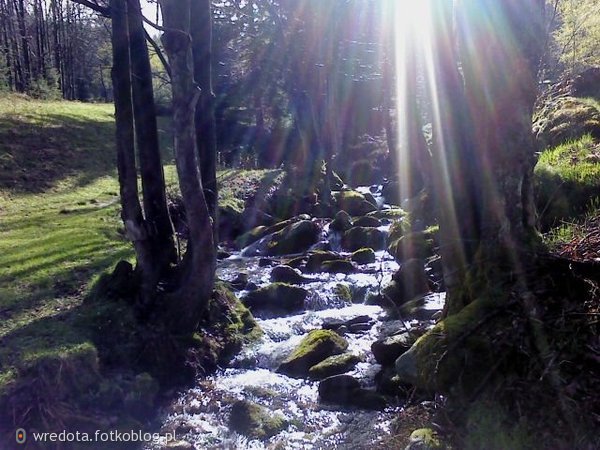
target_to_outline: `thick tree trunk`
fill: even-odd
[[[176,162],[182,196],[186,210],[189,229],[188,248],[184,259],[182,275],[178,291],[171,295],[167,307],[168,321],[172,330],[181,333],[191,332],[196,328],[213,290],[216,261],[216,255],[213,237],[213,225],[204,195],[199,165],[194,122],[195,107],[200,93],[194,84],[190,32],[190,0],[160,0],[163,16],[165,31],[162,40],[170,63],[173,100],[173,116]]]
[[[177,262],[177,255],[173,235],[173,229],[168,212],[166,199],[164,174],[160,153],[152,79],[152,74],[143,26],[140,4],[139,0],[127,0],[128,12],[129,37],[136,138],[142,182],[144,212],[146,221],[152,231],[149,240],[153,250],[155,274],[147,274],[153,277],[157,282],[169,265]]]
[[[433,114],[435,153],[434,163],[436,195],[439,207],[441,250],[448,293],[447,314],[456,313],[476,297],[490,292],[523,268],[520,262],[522,255],[532,250],[535,237],[531,216],[530,178],[533,165],[534,143],[531,133],[531,116],[537,91],[536,70],[543,43],[543,2],[539,0],[497,2],[493,0],[461,0],[457,6],[460,52],[455,48],[452,15],[452,0],[436,4],[434,28],[436,32],[434,52],[435,86],[437,90]],[[463,78],[458,69],[459,60],[462,70]]]
[[[218,244],[218,192],[216,176],[217,156],[216,127],[214,106],[215,100],[212,82],[212,25],[211,4],[210,0],[191,0],[191,29],[194,78],[201,91],[195,114],[195,126],[197,138],[198,152],[201,165],[201,172],[204,194],[210,215],[214,223],[214,244]]]
[[[152,256],[146,236],[141,206],[139,200],[138,193],[134,141],[134,122],[132,104],[129,60],[129,50],[126,8],[126,0],[111,0],[110,5],[112,13],[112,34],[113,68],[112,73],[115,104],[117,159],[122,209],[121,215],[129,238],[133,241],[136,254],[138,269],[141,273],[142,285],[142,296],[144,301],[150,300],[155,292],[155,285],[143,275],[154,272]]]

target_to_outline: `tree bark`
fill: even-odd
[[[173,235],[173,229],[167,206],[164,175],[160,152],[152,78],[152,74],[143,26],[141,9],[139,0],[127,0],[130,52],[136,139],[139,157],[142,184],[144,212],[146,221],[152,231],[149,237],[153,252],[155,273],[147,275],[153,277],[157,282],[169,265],[177,262],[177,255]]]
[[[200,98],[195,113],[195,126],[203,187],[204,194],[210,215],[214,223],[214,244],[218,244],[218,190],[216,177],[217,157],[216,127],[215,114],[215,95],[213,91],[212,72],[212,25],[211,4],[210,0],[191,0],[191,25],[192,47],[194,78],[200,89]]]
[[[186,209],[189,231],[188,247],[183,264],[183,269],[178,291],[171,295],[167,307],[168,322],[172,330],[179,333],[193,332],[196,328],[213,290],[216,261],[216,255],[213,237],[213,225],[203,190],[196,141],[196,134],[194,122],[195,108],[199,94],[194,82],[190,29],[190,0],[160,0],[163,16],[165,31],[162,40],[170,63],[172,75],[173,115],[176,163],[183,200]]]

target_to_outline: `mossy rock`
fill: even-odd
[[[416,430],[411,433],[409,440],[409,444],[406,448],[406,450],[443,450],[446,448],[442,443],[439,438],[437,434],[433,429],[429,428],[422,428]]]
[[[390,336],[386,338],[378,340],[372,343],[371,350],[377,362],[382,365],[388,365],[393,364],[400,355],[409,350],[412,345],[416,340],[417,336],[409,332],[405,332],[397,335]]]
[[[349,190],[347,191],[341,191],[334,194],[334,196],[338,208],[345,211],[352,216],[363,216],[369,213],[377,210],[377,206],[366,199],[364,195],[356,191]]]
[[[363,216],[359,218],[354,221],[354,226],[361,227],[374,227],[376,228],[382,226],[382,224],[381,220],[377,219],[376,217],[370,216],[366,215],[368,216]]]
[[[333,220],[330,225],[330,230],[340,232],[344,232],[350,229],[353,225],[351,217],[346,211],[342,210],[337,212]]]
[[[285,374],[292,377],[299,378],[306,377],[309,373],[310,368],[330,356],[343,353],[348,347],[348,342],[336,333],[330,330],[313,330],[307,334],[296,348],[278,367],[277,372]]]
[[[249,293],[241,299],[245,305],[252,310],[268,311],[277,313],[280,312],[289,313],[301,310],[304,306],[304,301],[308,294],[308,291],[299,287],[284,283],[272,283]]]
[[[321,268],[323,272],[348,274],[355,273],[356,269],[352,262],[343,259],[334,260],[326,261],[322,263]]]
[[[408,221],[408,213],[402,209],[397,207],[398,208],[383,209],[378,211],[374,211],[367,214],[367,217],[372,217],[376,218],[380,220],[399,221],[405,220]]]
[[[345,250],[353,252],[362,248],[370,248],[375,251],[383,250],[385,247],[386,234],[382,231],[376,228],[370,227],[353,227],[353,228],[345,232],[342,239],[342,246]]]
[[[358,264],[365,264],[374,263],[376,260],[376,256],[374,251],[370,248],[362,248],[352,253],[351,260]]]
[[[349,285],[347,284],[342,283],[338,283],[334,288],[334,292],[338,298],[339,298],[346,302],[351,303],[352,301],[352,291]]]
[[[375,392],[361,387],[359,381],[353,377],[348,375],[335,375],[324,379],[320,382],[318,388],[320,401],[348,407],[354,407],[371,410],[379,410],[384,409],[387,405],[385,398],[379,394]]]
[[[350,370],[360,362],[360,358],[352,353],[343,353],[345,354],[335,355],[329,357],[317,364],[311,367],[309,371],[309,377],[313,379],[323,379],[335,375],[344,373]]]
[[[243,215],[245,204],[243,200],[232,197],[219,202],[219,235],[221,238],[228,239],[236,236],[244,230],[244,222]]]
[[[489,316],[496,306],[493,301],[480,299],[471,303],[457,314],[448,317],[439,323],[416,341],[411,348],[396,360],[395,368],[402,381],[412,384],[427,391],[447,393],[452,390],[468,394],[479,385],[500,356],[492,338],[495,332],[510,326],[506,321],[498,319],[488,321],[486,328],[474,329],[484,317]]]
[[[292,284],[301,284],[312,281],[311,280],[301,275],[297,270],[293,268],[288,265],[280,265],[273,268],[270,275],[271,281]]]
[[[267,256],[274,256],[300,253],[305,251],[318,242],[321,233],[321,229],[317,223],[309,220],[302,220],[289,225],[280,231],[275,233],[272,239],[267,246],[266,252]]]
[[[420,259],[408,259],[401,263],[401,267],[393,276],[392,282],[384,288],[384,292],[394,304],[401,305],[415,298],[419,298],[430,292],[428,280],[426,275],[424,261]]]
[[[279,433],[289,426],[289,422],[284,417],[274,414],[266,408],[254,403],[244,400],[239,400],[232,405],[229,423],[231,430],[253,439],[265,440]]]
[[[128,388],[124,398],[124,407],[126,411],[134,417],[147,417],[153,414],[153,410],[155,403],[156,397],[159,391],[159,384],[149,373],[143,373],[137,375],[131,384]]]
[[[340,254],[336,253],[337,252],[321,251],[317,250],[310,253],[305,267],[307,272],[322,272],[323,270],[322,266],[324,262],[329,261],[341,259]]]

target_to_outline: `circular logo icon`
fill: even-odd
[[[24,444],[26,441],[26,432],[24,429],[20,428],[16,430],[16,442],[19,444]]]

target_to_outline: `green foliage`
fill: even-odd
[[[600,65],[600,16],[598,12],[600,5],[597,0],[559,1],[559,12],[561,25],[554,34],[559,50],[559,59],[571,73],[576,73],[586,68]]]

